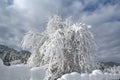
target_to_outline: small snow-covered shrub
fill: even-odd
[[[118,73],[120,74],[120,66],[115,66],[111,67],[104,67],[106,68],[102,71],[104,72],[113,73],[113,74]]]

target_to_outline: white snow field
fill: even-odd
[[[39,67],[35,67],[31,69],[25,65],[20,64],[22,65],[13,65],[8,67],[8,66],[3,65],[3,63],[1,59],[0,60],[0,80],[43,80],[45,75],[45,70],[44,69]]]
[[[31,69],[29,68],[25,65],[14,65],[9,67],[4,65],[3,64],[2,60],[0,58],[0,80],[44,80],[45,74],[45,70],[43,68],[37,67],[31,68]],[[57,79],[58,80],[119,80],[120,78],[120,74],[114,74],[106,73],[102,73],[102,71],[98,70],[94,70],[91,74],[87,74],[87,73],[82,74],[75,72],[71,72],[73,73],[63,75],[61,78]]]

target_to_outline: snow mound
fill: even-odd
[[[63,75],[61,78],[57,79],[58,80],[119,80],[120,78],[120,74],[116,74],[106,73],[101,73],[103,72],[99,70],[95,70],[90,74],[84,73],[82,74],[75,72],[68,74]]]
[[[31,69],[31,80],[43,80],[45,76],[45,70],[43,68],[37,67],[35,67]]]
[[[81,79],[79,80],[89,80],[89,75],[86,73],[82,74],[81,75]]]
[[[30,80],[30,70],[27,66],[23,65],[13,65],[15,66],[10,66],[9,69],[9,73],[10,73],[8,77],[9,77],[9,80]]]
[[[95,79],[99,80],[103,80],[104,76],[103,78],[104,75],[103,75],[102,71],[98,70],[95,70],[91,73],[93,74],[88,75],[90,76],[90,80],[97,80]]]
[[[72,72],[71,75],[71,77],[72,75],[75,80],[79,80],[81,77],[81,75],[80,74],[76,72]]]
[[[58,80],[73,80],[73,78],[75,77],[71,76],[71,74],[66,74],[62,76],[61,79]]]

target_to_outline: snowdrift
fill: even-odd
[[[73,73],[63,75],[61,78],[57,79],[58,80],[119,80],[120,78],[120,74],[113,74],[103,73],[99,70],[94,70],[91,74],[87,74],[87,73],[80,74],[76,72],[71,72]]]
[[[39,67],[35,67],[31,69],[25,65],[21,64],[22,65],[13,65],[8,67],[8,66],[3,65],[3,63],[1,59],[0,60],[0,80],[43,80],[45,76],[45,70],[44,69]]]
[[[31,69],[25,65],[15,65],[8,67],[4,65],[3,64],[2,60],[0,60],[0,80],[44,80],[45,74],[45,70],[43,68],[37,67],[31,68]],[[71,72],[73,73],[63,75],[61,78],[57,79],[58,80],[119,80],[120,78],[120,74],[114,74],[106,73],[102,73],[102,71],[98,70],[94,70],[91,74],[87,74],[87,73],[82,74],[75,72]]]

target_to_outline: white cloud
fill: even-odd
[[[97,54],[98,54],[101,61],[117,61],[117,63],[119,59],[120,60],[118,57],[120,57],[120,53],[119,55],[120,49],[119,50],[120,46],[120,36],[119,38],[120,31],[119,33],[120,29],[120,21],[117,21],[113,22],[107,22],[97,26],[98,27],[94,27],[93,31],[95,35],[95,38],[97,42],[98,48]]]
[[[101,59],[106,60],[115,60],[114,58],[118,59],[117,55],[119,54],[119,50],[120,44],[119,45],[120,38],[117,36],[120,34],[119,29],[120,31],[120,22],[115,19],[120,17],[120,8],[119,3],[117,3],[113,5],[109,4],[110,5],[104,5],[97,0],[85,0],[82,2],[78,0],[35,0],[14,0],[13,5],[9,6],[5,1],[7,0],[0,0],[0,43],[10,45],[8,46],[18,47],[20,46],[20,42],[25,32],[29,30],[30,29],[36,29],[42,31],[44,30],[46,22],[48,17],[57,13],[63,17],[67,17],[72,16],[72,20],[75,21],[81,21],[90,25],[92,25],[92,27],[91,29],[95,35],[96,41],[99,45],[99,49],[97,53],[100,54]],[[95,10],[91,11],[87,11],[83,10],[88,6],[89,8],[89,5],[95,5],[93,4],[97,4],[99,5]],[[115,53],[116,53],[114,57],[115,58],[109,56],[113,56],[114,54]]]
[[[119,11],[120,6],[118,5],[107,5],[105,6],[101,6],[96,10],[95,11],[88,14],[83,15],[81,19],[82,19],[82,23],[83,22],[94,25],[99,25],[103,23],[108,21],[117,16],[120,17],[119,13],[120,15],[120,9]]]

